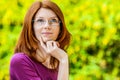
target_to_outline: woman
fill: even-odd
[[[26,15],[24,20],[23,27],[20,37],[15,48],[15,53],[12,58],[11,60],[10,67],[10,79],[13,80],[68,80],[69,75],[69,71],[68,56],[66,52],[65,51],[68,46],[70,42],[70,34],[66,28],[64,20],[64,17],[59,7],[54,3],[50,1],[45,1],[41,2],[37,1],[38,2],[33,3]]]

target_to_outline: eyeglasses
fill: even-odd
[[[31,20],[40,26],[43,26],[48,22],[50,26],[59,26],[61,22],[62,21],[60,21],[56,18],[54,18],[47,20],[43,18],[39,18],[35,20]]]

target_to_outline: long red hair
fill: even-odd
[[[33,58],[34,58],[33,54],[35,54],[37,49],[38,49],[38,41],[36,37],[35,38],[35,34],[33,28],[33,21],[32,21],[34,18],[36,14],[40,8],[46,8],[51,9],[54,13],[55,11],[55,13],[61,22],[60,25],[60,33],[56,41],[58,41],[60,45],[60,48],[64,50],[66,50],[66,49],[68,46],[70,42],[70,34],[67,29],[65,23],[63,14],[58,6],[54,3],[50,1],[42,1],[44,2],[37,1],[36,3],[35,1],[29,9],[25,17],[24,21],[23,26],[20,37],[19,38],[17,44],[15,48],[15,53],[22,52]],[[55,67],[56,61],[59,62],[53,57],[52,57],[50,61],[51,65],[53,65],[53,67]]]

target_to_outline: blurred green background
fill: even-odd
[[[72,38],[70,46],[67,51],[68,51],[69,58],[70,64],[70,80],[120,80],[120,0],[51,0],[56,3],[57,3],[63,12],[65,17],[66,24],[68,29],[72,35]],[[9,80],[9,66],[11,57],[12,57],[15,45],[18,38],[21,30],[24,17],[26,13],[26,12],[30,6],[35,0],[1,0],[0,3],[0,80]]]

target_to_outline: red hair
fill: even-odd
[[[68,46],[70,42],[70,34],[67,29],[65,23],[63,14],[58,6],[54,3],[50,1],[45,1],[41,2],[37,1],[38,2],[33,3],[31,7],[29,9],[25,17],[22,30],[20,37],[18,40],[18,42],[15,48],[15,53],[22,52],[28,55],[29,56],[34,58],[33,55],[34,53],[35,55],[37,48],[38,50],[38,41],[36,37],[35,38],[35,34],[33,28],[33,24],[32,20],[33,20],[36,14],[40,8],[46,8],[51,9],[54,13],[55,11],[55,13],[61,22],[60,27],[60,33],[57,39],[58,43],[59,41],[60,47],[61,49],[66,50],[66,49]],[[55,63],[54,63],[56,59],[52,57],[51,61],[51,65],[52,63],[54,67]]]

